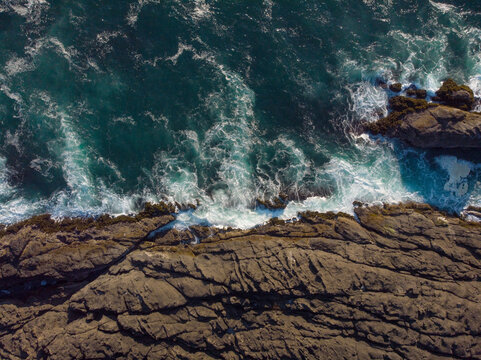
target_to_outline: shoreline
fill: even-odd
[[[68,218],[57,220],[51,218],[48,214],[33,217],[0,230],[0,260],[2,259],[2,248],[16,246],[13,239],[21,237],[20,246],[39,240],[38,234],[42,234],[40,238],[52,238],[62,246],[71,244],[64,240],[71,236],[80,247],[89,247],[90,234],[101,234],[101,240],[112,239],[116,242],[119,234],[127,239],[126,243],[133,242],[127,248],[126,253],[130,253],[142,243],[159,243],[163,245],[184,247],[202,245],[204,241],[211,242],[212,237],[222,240],[228,233],[245,234],[255,233],[265,228],[273,227],[281,231],[286,228],[306,222],[332,220],[343,218],[354,222],[358,225],[365,226],[359,214],[365,211],[389,214],[406,211],[413,213],[433,212],[445,219],[449,219],[466,227],[472,227],[481,229],[481,208],[468,206],[463,214],[457,214],[444,211],[425,203],[409,202],[391,204],[387,203],[379,204],[368,204],[360,202],[353,203],[354,215],[343,212],[337,212],[329,211],[325,212],[309,211],[299,212],[296,217],[289,219],[281,219],[274,217],[263,223],[247,229],[196,224],[185,227],[176,227],[177,217],[182,212],[170,212],[175,210],[174,205],[163,203],[152,204],[148,203],[143,211],[134,216],[126,216],[112,217],[108,215],[102,215],[97,218]],[[0,298],[13,294],[5,286],[6,282],[0,279]],[[42,283],[35,280],[37,289]],[[20,290],[15,282],[11,287]],[[122,254],[118,258],[124,258],[126,254]],[[27,285],[27,293],[32,285]],[[0,275],[2,262],[0,261]]]
[[[105,213],[95,216],[61,217],[52,218],[52,215],[47,213],[35,215],[11,224],[0,224],[0,238],[9,233],[16,232],[23,227],[31,225],[35,226],[48,232],[63,231],[81,231],[93,227],[102,228],[119,223],[132,223],[147,218],[152,218],[160,216],[170,215],[174,217],[173,222],[177,221],[177,217],[186,212],[195,211],[197,207],[190,204],[185,206],[177,203],[172,203],[161,201],[156,203],[146,202],[142,210],[135,213],[116,215]],[[343,211],[330,210],[326,211],[309,210],[299,211],[296,216],[289,219],[281,219],[277,216],[280,212],[284,211],[291,201],[284,201],[280,207],[276,197],[271,200],[257,200],[257,204],[253,210],[271,213],[273,216],[269,218],[264,222],[241,230],[247,230],[256,228],[272,221],[296,221],[304,212],[313,212],[323,214],[344,214],[347,216],[353,216]],[[389,203],[376,201],[372,203],[368,203],[360,201],[354,201],[352,205],[354,214],[356,207],[362,206],[373,207],[381,205],[384,206],[409,206],[412,204],[417,204],[421,206],[427,206],[436,211],[444,213],[449,216],[465,219],[466,213],[473,212],[480,215],[478,220],[472,220],[475,222],[481,222],[481,207],[473,206],[467,204],[459,213],[442,209],[434,205],[422,202],[412,201],[404,201]],[[191,226],[205,226],[220,229],[231,229],[236,227],[230,226],[203,225],[200,223],[195,223]]]

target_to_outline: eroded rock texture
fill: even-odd
[[[436,106],[420,112],[414,112],[404,116],[398,125],[390,127],[387,131],[385,135],[398,138],[414,146],[422,148],[463,149],[481,149],[481,114],[468,112],[451,107],[443,106]]]
[[[355,209],[359,221],[344,215],[305,213],[300,221],[283,224],[277,221],[249,231],[231,230],[227,231],[196,227],[189,232],[171,230],[152,239],[146,237],[150,227],[138,232],[138,242],[124,239],[120,234],[111,239],[107,232],[91,244],[94,250],[101,245],[108,260],[101,262],[97,250],[80,252],[71,258],[76,269],[94,269],[99,260],[103,269],[78,278],[65,266],[61,272],[55,264],[65,262],[72,250],[69,233],[58,249],[65,248],[47,262],[33,260],[44,253],[43,237],[31,228],[23,229],[15,239],[26,242],[31,266],[12,272],[2,272],[2,281],[21,284],[34,276],[53,276],[58,282],[26,290],[20,287],[3,297],[0,304],[0,359],[98,359],[109,358],[132,359],[223,358],[392,359],[481,358],[481,225],[448,216],[423,205],[401,205]],[[1,259],[20,263],[18,252]],[[77,234],[74,243],[83,244],[81,234]],[[0,240],[13,246],[15,238]],[[121,244],[135,244],[115,251]],[[201,244],[187,244],[199,238]]]

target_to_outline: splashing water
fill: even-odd
[[[394,141],[352,133],[360,121],[372,121],[387,114],[387,102],[392,92],[377,85],[400,81],[405,89],[412,84],[425,88],[431,97],[447,75],[470,86],[477,97],[481,97],[481,8],[474,2],[424,0],[416,2],[339,1],[290,3],[258,2],[123,0],[99,2],[88,0],[67,3],[38,0],[7,0],[0,7],[0,223],[9,223],[46,211],[57,217],[138,212],[143,202],[164,200],[199,205],[196,210],[179,214],[178,227],[196,223],[247,228],[264,222],[273,216],[289,219],[304,210],[352,212],[352,201],[378,202],[423,201],[457,213],[469,205],[481,205],[480,168],[478,162],[412,149]],[[273,197],[285,192],[291,200],[284,212],[256,208],[256,199]]]

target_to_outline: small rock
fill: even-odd
[[[402,88],[402,84],[400,83],[394,83],[389,86],[389,89],[394,92],[397,93],[401,92]]]
[[[468,86],[464,85],[459,85],[452,79],[448,79],[444,81],[440,89],[435,93],[439,98],[441,102],[449,106],[456,107],[462,110],[471,110],[475,101],[473,91]]]

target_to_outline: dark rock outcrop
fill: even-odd
[[[407,95],[410,96],[414,96],[418,98],[419,99],[425,99],[427,96],[427,91],[423,89],[419,89],[414,86],[413,88],[409,88],[406,92]]]
[[[437,98],[435,99],[446,105],[456,107],[462,110],[471,110],[473,105],[475,101],[473,91],[468,86],[464,85],[458,85],[453,79],[448,79],[444,81],[440,89],[436,93]]]
[[[396,93],[397,93],[401,92],[402,88],[402,84],[400,83],[394,83],[389,86],[389,88],[390,90]]]
[[[222,230],[196,226],[192,231],[169,230],[157,236],[147,237],[154,220],[143,220],[141,224],[115,224],[116,228],[98,232],[89,229],[78,233],[46,233],[28,226],[1,238],[2,269],[12,265],[14,270],[0,272],[0,282],[20,285],[40,276],[54,277],[57,282],[4,295],[0,303],[0,359],[108,359],[305,358],[313,359],[370,358],[378,359],[463,358],[481,359],[481,225],[446,215],[427,206],[414,204],[378,207],[359,206],[355,209],[359,222],[345,214],[304,213],[300,221],[290,222],[276,221],[251,230]],[[157,220],[157,226],[170,220],[168,215]],[[97,250],[81,251],[84,243]],[[184,243],[200,239],[199,245]],[[86,272],[86,276],[76,276],[76,271]],[[49,253],[49,261],[41,260]]]
[[[280,193],[279,196],[269,199],[259,199],[261,198],[256,199],[256,206],[258,207],[262,207],[266,209],[274,210],[283,209],[287,206],[289,200],[288,195]]]
[[[425,100],[426,92],[415,88],[408,89],[407,94],[418,98],[399,96],[392,97],[389,101],[390,114],[386,117],[364,125],[364,129],[374,134],[380,134],[399,139],[413,146],[423,148],[434,148],[468,150],[469,149],[481,149],[481,114],[465,111],[472,108],[474,98],[472,90],[464,85],[457,85],[454,81],[449,79],[443,83],[442,87],[436,92],[436,100],[442,104],[429,103]]]
[[[441,106],[430,107],[420,111],[414,111],[404,114],[396,119],[387,118],[380,120],[376,123],[367,126],[370,131],[391,137],[398,138],[413,146],[423,148],[466,149],[477,149],[481,148],[481,114],[467,112],[455,108],[439,105]]]

